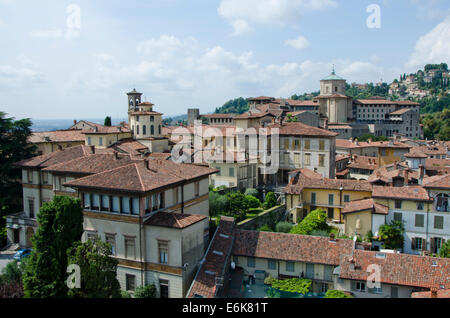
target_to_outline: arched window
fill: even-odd
[[[159,135],[161,135],[161,125],[159,125],[158,130]]]
[[[136,125],[136,133],[138,136],[139,132],[139,125]]]
[[[146,125],[143,125],[143,129],[142,127],[143,133],[142,131],[143,135],[146,135]]]
[[[152,124],[150,127],[150,134],[153,135],[154,135],[154,127]]]

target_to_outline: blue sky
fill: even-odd
[[[401,73],[415,71],[428,63],[450,62],[450,5],[447,0],[235,0],[91,1],[46,1],[0,0],[0,109],[17,118],[29,117],[37,119],[67,118],[72,119],[114,117],[126,117],[126,92],[135,87],[165,115],[185,114],[187,107],[199,107],[203,113],[210,112],[231,98],[265,95],[281,97],[318,90],[320,79],[329,74],[334,63],[339,75],[351,82],[377,82],[381,79],[390,82]],[[380,7],[381,28],[368,28],[366,21],[370,14],[366,10],[371,3]]]

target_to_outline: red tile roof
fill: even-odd
[[[28,137],[28,142],[33,143],[60,142],[85,142],[84,130],[74,129],[72,130],[61,130],[41,132],[33,132],[29,138]]]
[[[184,181],[200,177],[204,177],[217,172],[217,170],[190,164],[177,164],[169,160],[150,159],[144,160],[89,176],[78,179],[65,183],[65,186],[77,188],[93,188],[106,190],[110,190],[134,192],[147,192],[151,191]]]
[[[135,162],[139,162],[136,160],[132,160],[130,155],[114,153],[115,154],[94,154],[87,156],[85,156],[58,164],[50,166],[41,170],[46,171],[64,173],[84,174],[88,175],[97,173],[108,170],[114,169]]]
[[[79,145],[79,146],[70,147],[63,150],[56,151],[48,154],[45,154],[21,161],[14,165],[25,168],[42,168],[61,163],[69,161],[74,159],[91,155],[95,152],[96,153],[110,153],[114,151],[113,149],[96,149],[92,146]]]
[[[403,108],[405,109],[400,109],[392,112],[388,114],[391,115],[401,115],[410,111],[415,111],[411,109]]]
[[[388,207],[377,203],[372,199],[363,199],[361,200],[357,200],[347,203],[342,211],[343,214],[356,212],[368,210],[372,210],[373,213],[378,214],[387,215],[389,210],[389,208]]]
[[[83,134],[87,135],[94,134],[111,134],[126,133],[130,133],[131,131],[127,128],[120,126],[102,126],[100,127],[96,127],[94,130],[90,131],[87,130],[83,131]]]
[[[289,194],[300,194],[302,190],[306,188],[313,189],[329,189],[338,190],[342,187],[343,190],[372,192],[372,186],[369,182],[362,180],[362,181],[342,179],[333,179],[325,178],[318,174],[317,175],[312,175],[310,170],[306,169],[300,169],[290,173],[291,179],[290,183],[282,191]],[[296,177],[293,175],[297,173]]]
[[[314,127],[298,122],[294,122],[292,123],[283,123],[282,125],[278,124],[275,124],[267,126],[268,130],[275,128],[279,128],[279,135],[298,136],[303,136],[326,137],[334,137],[339,135],[334,132],[325,129]]]
[[[415,292],[411,294],[411,297],[414,298],[434,298],[432,291],[425,291],[423,292]],[[435,298],[450,298],[450,289],[438,289],[440,290],[436,290],[436,296]]]
[[[438,175],[423,179],[424,188],[446,189],[450,189],[450,174],[445,174],[447,175]]]
[[[176,213],[162,212],[158,212],[152,216],[143,223],[146,225],[165,227],[180,229],[183,229],[188,227],[203,220],[207,219],[207,217],[202,215],[195,215]]]
[[[404,155],[405,157],[410,158],[426,158],[429,157],[420,150],[421,149],[416,148],[412,148],[408,153]]]
[[[233,218],[225,217],[222,216],[218,227],[211,242],[207,252],[195,277],[187,296],[189,298],[199,297],[208,298],[213,298],[217,296],[216,278],[221,277],[227,279],[229,278],[223,276],[226,271],[226,267],[229,266],[234,237],[234,222]]]
[[[128,139],[123,139],[111,145],[110,147],[121,152],[124,152],[129,154],[138,155],[147,150],[149,148],[138,141],[131,138],[126,138]]]
[[[216,114],[210,114],[200,115],[200,117],[211,118],[233,118],[239,114],[226,113],[228,114],[218,114],[214,113]]]
[[[350,168],[362,169],[369,170],[374,170],[378,168],[378,158],[373,157],[363,156],[353,155],[347,167]]]
[[[340,278],[353,280],[366,281],[368,277],[372,272],[368,270],[369,265],[374,264],[380,266],[381,283],[387,284],[427,288],[438,288],[442,285],[446,288],[450,288],[450,258],[441,258],[427,257],[405,254],[381,253],[372,251],[354,250],[353,256],[344,256],[340,265]],[[350,261],[353,257],[354,264]],[[381,258],[376,256],[385,255]]]
[[[430,201],[430,198],[425,188],[421,186],[407,186],[399,187],[377,186],[373,186],[373,190],[372,195],[373,198],[381,198],[398,199],[402,199],[418,201]]]
[[[350,254],[353,246],[353,240],[339,239],[331,243],[329,237],[320,237],[270,232],[265,232],[241,230],[235,230],[235,236],[236,236],[233,248],[233,255],[260,258],[313,263],[331,265],[338,265],[340,261],[340,254]]]

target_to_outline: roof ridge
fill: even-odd
[[[134,163],[135,167],[136,170],[139,178],[139,183],[140,181],[142,191],[145,191],[145,187],[141,176],[139,170],[138,166],[137,168],[137,163]],[[144,161],[144,169],[145,167],[145,159]]]

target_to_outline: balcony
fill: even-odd
[[[24,212],[20,212],[15,214],[9,215],[6,218],[6,226],[10,228],[17,228],[20,226],[26,226],[37,227],[38,225],[36,219],[30,218],[26,216]]]

